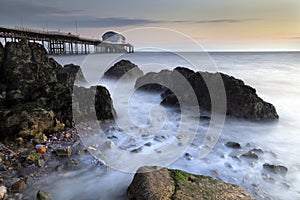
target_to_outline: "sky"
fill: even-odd
[[[300,0],[189,0],[185,1],[165,0],[153,0],[149,1],[135,0],[112,0],[108,1],[94,0],[0,0],[0,26],[11,27],[20,26],[52,31],[72,32],[83,37],[100,38],[102,34],[108,30],[112,30],[122,33],[127,37],[127,41],[138,48],[153,47],[181,50],[194,50],[197,45],[207,50],[300,50]]]

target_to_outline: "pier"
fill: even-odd
[[[75,35],[71,33],[66,33],[58,31],[46,31],[21,27],[9,28],[4,27],[0,27],[0,36],[4,41],[4,43],[9,42],[17,42],[21,40],[25,39],[31,42],[35,42],[39,43],[43,45],[47,51],[49,55],[57,55],[78,54],[101,53],[134,53],[134,48],[131,44],[127,43],[113,43],[101,41],[100,39],[93,39],[81,37],[79,35]]]

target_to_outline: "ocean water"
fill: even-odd
[[[61,64],[73,63],[80,65],[90,85],[101,84],[107,87],[111,94],[117,114],[117,126],[109,128],[104,131],[104,140],[107,140],[106,136],[117,136],[112,139],[115,148],[103,150],[100,145],[103,140],[103,130],[95,126],[91,128],[94,134],[87,135],[81,140],[85,145],[101,149],[102,154],[98,152],[93,155],[106,162],[110,169],[105,174],[102,170],[91,168],[85,169],[65,174],[54,174],[41,181],[39,186],[43,186],[45,190],[54,194],[55,199],[126,199],[126,190],[133,177],[133,173],[140,165],[160,165],[184,170],[196,174],[208,175],[227,182],[241,186],[247,190],[257,199],[300,199],[300,88],[300,53],[294,52],[267,52],[205,53],[137,52],[139,53],[121,55],[115,54],[101,54],[73,56],[59,56],[53,57]],[[120,59],[127,59],[136,64],[146,73],[153,71],[157,72],[163,69],[172,69],[178,66],[188,67],[192,69],[212,72],[219,71],[241,79],[247,84],[255,88],[259,96],[275,106],[280,117],[278,121],[272,122],[254,122],[228,117],[223,121],[221,116],[216,115],[211,117],[218,120],[199,120],[199,116],[191,110],[180,113],[178,109],[172,108],[166,108],[159,105],[161,99],[159,94],[141,92],[134,90],[134,81],[113,81],[100,78],[107,69]],[[263,169],[263,163],[287,166],[289,172],[284,176],[277,175]],[[258,160],[241,158],[241,155],[252,149],[262,150]],[[243,148],[236,150],[224,146],[227,141],[239,142]],[[139,153],[130,152],[143,146]],[[143,145],[151,142],[151,146]]]

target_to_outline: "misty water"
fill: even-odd
[[[115,147],[105,151],[105,158],[94,153],[94,156],[105,160],[109,167],[96,166],[84,157],[81,158],[86,167],[80,170],[64,173],[55,173],[40,181],[39,188],[52,193],[54,199],[126,199],[126,191],[133,177],[133,173],[140,165],[157,165],[180,169],[196,174],[208,175],[226,182],[241,186],[246,189],[257,199],[300,199],[300,162],[299,158],[300,146],[300,89],[300,53],[194,53],[142,52],[131,54],[120,55],[114,54],[102,54],[83,56],[56,56],[55,59],[61,64],[73,63],[81,66],[85,76],[90,85],[100,84],[106,86],[110,91],[117,114],[117,126],[105,129],[104,136],[117,136],[111,139]],[[188,67],[194,70],[209,71],[213,72],[218,71],[228,74],[240,79],[257,90],[258,95],[275,106],[280,117],[277,122],[254,122],[227,117],[225,121],[202,120],[191,110],[181,114],[177,108],[167,108],[159,105],[161,99],[159,94],[149,93],[134,90],[134,82],[117,82],[100,78],[107,69],[120,59],[127,59],[136,64],[146,73],[152,71],[157,72],[163,69],[172,69],[178,66]],[[87,146],[97,146],[97,141],[103,139],[102,129],[96,125],[90,127],[94,133],[82,138],[82,142]],[[288,170],[286,176],[275,175],[263,169],[263,163],[287,166]],[[245,159],[240,156],[253,148],[262,150],[258,160]],[[225,146],[228,141],[240,142],[242,148],[238,150],[232,149]],[[144,148],[138,153],[129,153],[133,150],[142,146]],[[188,143],[184,143],[182,138],[188,138]],[[151,146],[143,145],[151,141]]]

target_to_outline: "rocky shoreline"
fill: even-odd
[[[7,43],[4,48],[0,43],[0,132],[0,199],[32,199],[32,196],[27,196],[28,189],[38,180],[54,172],[77,170],[84,167],[80,161],[80,156],[84,155],[88,156],[91,162],[102,167],[103,163],[95,158],[89,153],[95,147],[86,147],[80,142],[81,133],[77,132],[75,121],[84,123],[93,120],[102,122],[111,121],[117,116],[108,90],[102,86],[93,86],[89,88],[82,87],[75,85],[86,82],[80,67],[72,64],[63,67],[53,59],[48,57],[44,48],[40,45],[23,40],[18,43],[13,42]],[[241,199],[253,199],[249,193],[237,186],[233,186],[229,184],[206,177],[202,183],[202,176],[193,175],[185,172],[156,167],[152,174],[140,174],[148,167],[140,168],[128,190],[128,199],[206,199],[207,195],[220,195],[226,193],[228,198],[237,197]],[[245,85],[242,81],[223,74],[217,74],[223,77],[227,96],[227,114],[239,117],[257,120],[274,119],[278,118],[275,107],[259,98],[252,87]],[[200,76],[206,76],[212,79],[216,74],[194,72],[181,67],[172,71],[144,74],[137,66],[129,61],[119,61],[105,74],[106,78],[118,79],[129,72],[127,79],[137,79],[136,88],[143,86],[144,80],[150,78],[150,82],[162,79],[172,82],[172,73],[179,72],[186,78],[195,90],[199,105],[209,110],[211,105],[207,91],[202,82]],[[186,97],[176,97],[172,92],[158,85],[146,85],[143,89],[162,92],[162,104],[170,106],[177,105],[178,99]],[[286,167],[265,163],[264,169],[280,175],[285,175],[288,169]],[[51,195],[46,191],[38,190],[34,192],[37,199],[51,199]],[[255,160],[260,154],[253,150],[240,156]],[[149,183],[148,178],[158,180],[156,176],[165,174],[164,183]],[[240,144],[232,142],[225,145],[229,148],[241,148]],[[213,187],[220,186],[221,190],[211,192],[209,186]],[[165,192],[170,192],[169,198],[165,197]],[[167,187],[155,188],[161,184]],[[157,194],[157,189],[162,192]],[[145,193],[150,195],[144,197]],[[240,95],[234,98],[236,94]]]

